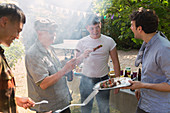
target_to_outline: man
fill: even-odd
[[[72,60],[68,61],[64,67],[62,67],[60,62],[55,53],[54,49],[50,46],[53,42],[56,37],[56,30],[57,26],[55,22],[51,20],[47,19],[39,19],[35,21],[34,25],[37,35],[37,39],[35,43],[29,49],[26,54],[26,67],[27,71],[28,89],[28,94],[31,98],[35,100],[35,101],[48,100],[49,104],[41,104],[31,108],[34,110],[38,113],[42,113],[50,111],[54,112],[59,109],[61,109],[65,107],[70,104],[70,100],[71,98],[69,90],[67,85],[65,76],[64,75],[71,71],[75,66],[75,59],[70,59]],[[70,109],[69,108],[62,112],[63,113],[70,113]]]
[[[139,10],[134,12],[130,15],[131,23],[131,30],[133,31],[135,38],[140,39],[142,39],[144,42],[140,50],[135,63],[136,66],[139,66],[140,63],[142,63],[141,83],[140,81],[131,81],[129,82],[133,85],[131,86],[126,88],[133,89],[137,89],[136,91],[136,95],[137,99],[139,99],[138,105],[136,113],[170,113],[170,43],[163,33],[159,32],[157,32],[158,24],[158,18],[154,11],[149,9],[139,8]]]
[[[82,73],[85,75],[81,77],[80,86],[81,102],[83,102],[90,94],[93,90],[94,85],[99,82],[105,80],[109,78],[108,76],[109,70],[108,66],[109,54],[113,62],[114,67],[115,75],[117,78],[120,74],[120,67],[116,48],[116,44],[114,40],[111,38],[102,34],[101,33],[101,25],[100,18],[96,16],[90,16],[87,22],[86,28],[90,34],[79,41],[76,48],[77,51],[76,56],[80,56],[76,59],[78,59],[82,58],[83,64],[83,68]],[[109,99],[110,91],[108,90],[104,90],[106,91],[101,91],[96,95],[96,99],[98,104],[99,112],[102,113],[108,113],[110,112],[109,107]],[[92,99],[86,106],[81,108],[81,112],[84,113],[91,113],[93,103]],[[119,92],[116,88],[115,93]]]
[[[0,46],[0,112],[7,113],[15,113],[17,112],[16,105],[17,103],[17,105],[26,109],[32,106],[34,106],[34,102],[29,98],[27,97],[23,97],[15,96],[15,84],[14,77],[4,55],[4,51]],[[23,27],[24,23],[25,25],[26,20],[25,16],[23,12],[20,8],[13,4],[2,3],[1,5],[0,3],[0,44],[2,44],[8,47],[9,47],[13,40],[18,39],[19,39],[19,33],[22,31]]]

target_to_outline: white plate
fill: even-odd
[[[95,85],[93,88],[95,90],[106,90],[118,88],[129,86],[132,85],[127,81],[131,80],[131,78],[125,77],[118,77],[114,78],[114,80],[115,82],[119,80],[120,82],[121,80],[121,84],[110,88],[101,88],[100,85],[102,82],[106,81],[110,80],[109,79],[99,82],[96,84]]]

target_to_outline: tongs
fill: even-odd
[[[95,90],[82,102],[84,103],[78,104],[71,104],[62,109],[56,110],[55,112],[59,113],[70,107],[75,106],[84,106],[89,103],[90,100],[94,97],[95,97],[95,96],[99,91],[100,90]]]
[[[43,100],[39,102],[34,103],[36,104],[35,105],[46,103],[48,103],[48,101],[47,100]]]

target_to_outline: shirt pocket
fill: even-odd
[[[52,64],[48,65],[48,67],[47,67],[49,72],[49,76],[56,73],[58,71],[54,64],[50,63]]]

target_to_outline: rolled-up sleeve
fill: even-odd
[[[33,79],[36,84],[39,85],[42,80],[46,77],[49,76],[48,68],[46,64],[45,66],[45,62],[44,64],[46,58],[44,57],[40,57],[37,55],[33,56],[29,54],[27,55],[26,56],[26,67],[29,73]]]

